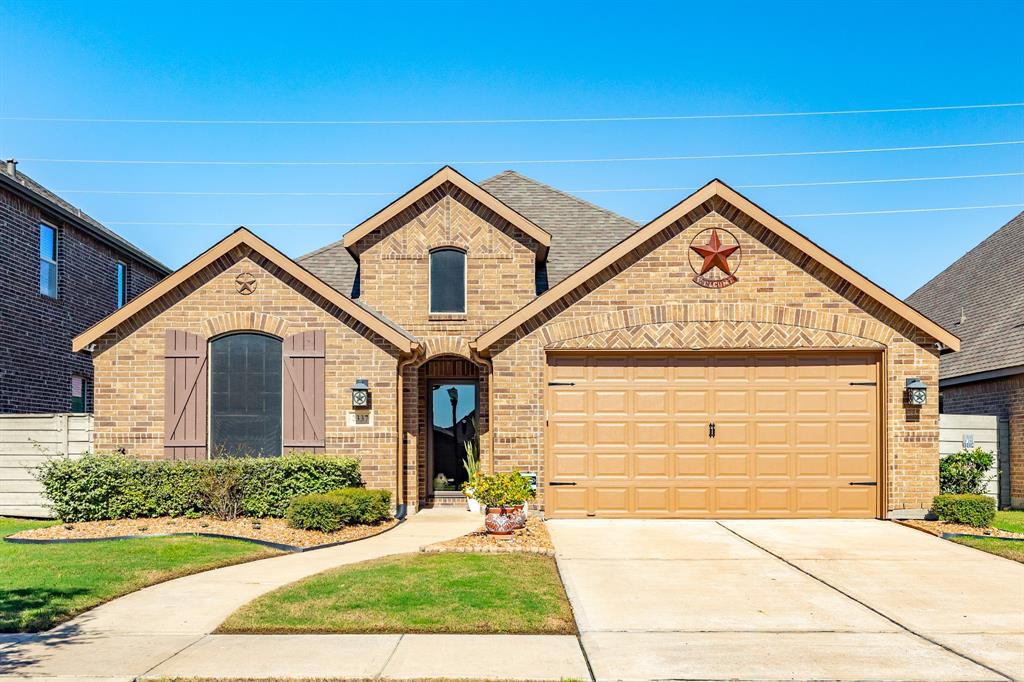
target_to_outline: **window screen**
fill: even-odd
[[[264,335],[243,333],[222,337],[211,342],[210,433],[211,453],[213,457],[236,456],[276,456],[282,453],[282,343],[278,340]]]
[[[460,313],[465,312],[465,253],[454,249],[443,249],[432,252],[430,256],[430,312],[453,312]]]
[[[40,293],[53,298],[57,298],[57,234],[56,229],[48,225],[40,224],[39,229],[40,287]]]

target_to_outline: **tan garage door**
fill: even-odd
[[[552,354],[548,356],[546,514],[552,517],[877,517],[879,456],[878,401],[878,355],[864,353],[722,353]]]

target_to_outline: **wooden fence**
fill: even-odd
[[[78,456],[92,450],[93,416],[88,414],[0,414],[0,515],[49,518],[53,515],[46,507],[41,494],[41,487],[34,475],[34,470],[49,457],[65,455]]]
[[[978,447],[995,454],[995,462],[989,473],[991,478],[986,492],[995,499],[1000,507],[1008,506],[1010,502],[1009,451],[1009,432],[1007,420],[994,416],[947,414],[941,414],[940,419],[940,457],[958,452],[966,448],[971,449]]]

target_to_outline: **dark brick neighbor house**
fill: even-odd
[[[161,263],[17,170],[13,160],[0,165],[0,304],[0,413],[91,412],[92,359],[88,353],[72,353],[71,339],[167,275],[171,271]]]
[[[1024,212],[1022,212],[910,296],[907,302],[932,319],[954,332],[962,341],[961,352],[942,356],[940,366],[941,412],[948,414],[996,415],[1008,419],[1010,432],[1011,505],[1016,508],[1024,507]]]

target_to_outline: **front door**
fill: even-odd
[[[462,486],[468,478],[465,462],[468,456],[476,456],[478,421],[478,386],[475,380],[435,380],[429,384],[428,487],[431,494],[437,496],[462,495]]]

